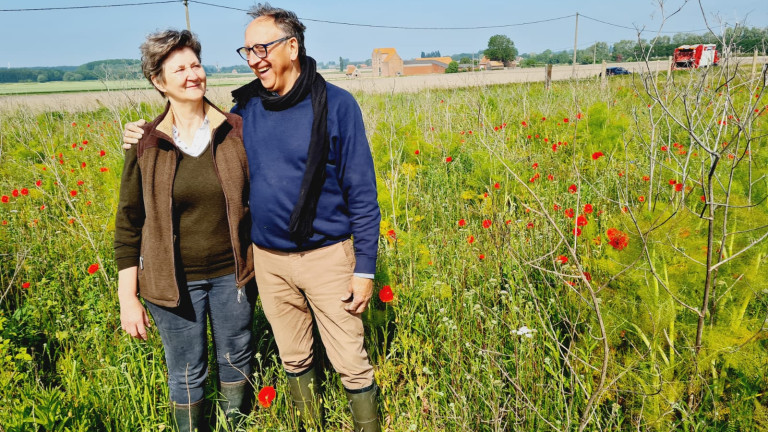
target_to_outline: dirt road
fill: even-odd
[[[415,92],[429,88],[454,88],[528,82],[543,82],[545,78],[545,67],[459,73],[377,78],[364,75],[356,79],[346,79],[338,73],[328,75],[329,81],[352,92],[383,93]],[[49,111],[53,110],[71,112],[96,109],[100,107],[114,108],[133,105],[145,101],[159,101],[159,95],[153,90],[125,90],[118,91],[15,96],[0,96],[0,112],[19,109],[34,112]],[[575,69],[569,65],[553,67],[552,80],[567,80],[574,76],[578,79],[596,79],[603,69],[601,65],[577,65]],[[632,63],[608,64],[608,66],[621,66],[633,72],[649,71],[653,73],[667,71],[668,61],[654,61],[647,64],[639,62]],[[237,86],[209,87],[208,98],[223,107],[229,107],[231,103],[230,92]],[[742,58],[739,63],[748,65],[752,63],[752,58]],[[768,57],[759,57],[758,61],[759,67],[768,61]]]

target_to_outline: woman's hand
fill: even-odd
[[[142,137],[144,132],[140,127],[147,123],[143,118],[135,122],[130,122],[125,124],[123,139],[123,148],[127,150],[131,148],[131,146],[137,144]]]
[[[137,296],[137,267],[133,266],[119,271],[118,284],[118,294],[120,306],[120,316],[122,329],[135,338],[147,340],[147,329],[151,327],[148,314]]]

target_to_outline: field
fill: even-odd
[[[376,290],[393,291],[393,300],[376,298],[365,314],[367,345],[379,382],[382,423],[391,431],[616,430],[768,430],[768,305],[765,287],[768,259],[768,102],[761,83],[745,68],[725,67],[666,75],[651,68],[630,77],[557,81],[546,91],[540,83],[490,85],[383,94],[352,89],[362,108],[376,166],[382,219]],[[4,431],[164,430],[170,423],[162,345],[154,329],[147,343],[134,341],[120,330],[112,239],[122,159],[120,144],[122,124],[140,118],[151,119],[163,109],[159,99],[121,98],[118,104],[105,93],[99,105],[76,109],[5,111],[0,119],[0,427]],[[278,395],[270,406],[257,405],[244,424],[246,430],[297,430],[284,378],[263,312],[256,309],[256,371],[250,379],[255,391],[273,385]],[[341,382],[327,363],[323,389],[326,430],[352,430]],[[229,108],[227,93],[213,93],[213,101]],[[207,397],[215,407],[214,370]]]

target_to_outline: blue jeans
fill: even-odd
[[[251,331],[255,300],[255,287],[252,283],[239,291],[236,286],[234,274],[204,280],[187,282],[186,287],[180,286],[180,305],[173,308],[159,306],[147,301],[146,305],[160,333],[164,348],[169,377],[168,382],[171,401],[181,405],[195,403],[204,397],[204,382],[208,375],[207,360],[208,355],[207,322],[210,317],[220,382],[227,383],[240,382],[250,376],[253,350],[251,342]]]

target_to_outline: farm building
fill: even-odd
[[[378,48],[373,50],[372,57],[372,66],[373,76],[395,76],[403,74],[403,61],[394,48]]]
[[[446,69],[452,60],[450,57],[436,57],[432,58],[422,58],[405,61],[404,64],[403,75],[412,75],[435,74],[445,73]]]
[[[479,61],[478,67],[482,70],[495,70],[504,69],[504,64],[499,61],[493,61],[489,59],[485,56]]]

